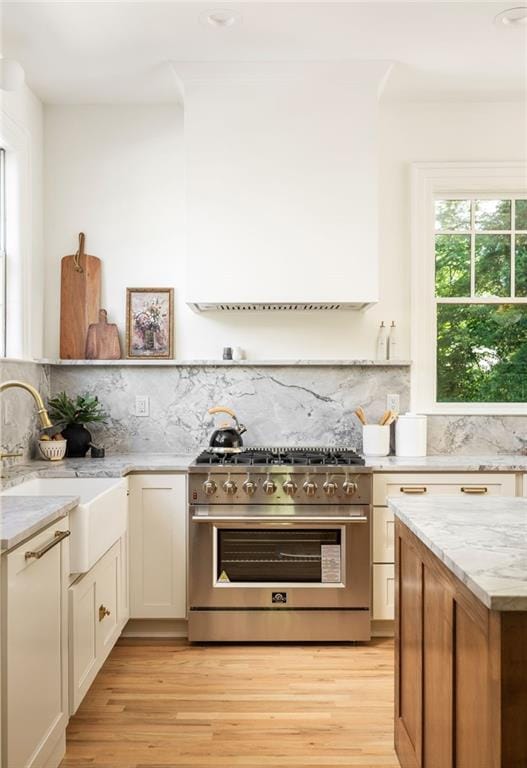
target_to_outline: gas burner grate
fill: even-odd
[[[222,455],[206,450],[201,453],[196,460],[196,465],[243,466],[267,465],[274,466],[280,465],[289,466],[293,465],[304,466],[342,466],[363,465],[365,460],[352,449],[345,447],[248,447],[237,453]]]

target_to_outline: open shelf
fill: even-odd
[[[409,360],[392,360],[380,361],[369,359],[325,360],[321,359],[299,360],[259,360],[253,359],[236,361],[214,360],[143,360],[131,359],[109,360],[72,360],[50,359],[38,359],[37,363],[53,366],[79,366],[170,367],[303,367],[408,367],[412,364]]]

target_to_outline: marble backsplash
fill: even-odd
[[[207,443],[213,428],[213,421],[206,411],[211,405],[222,404],[232,407],[248,430],[244,438],[246,444],[347,444],[361,450],[361,431],[352,410],[361,403],[372,422],[384,411],[386,393],[400,393],[402,410],[409,408],[410,368],[403,366],[240,366],[184,365],[179,367],[75,366],[44,366],[33,363],[7,361],[0,364],[1,379],[18,378],[34,384],[45,396],[65,389],[71,395],[89,391],[97,394],[110,415],[107,425],[92,428],[94,440],[104,444],[108,452],[193,452]],[[509,453],[527,454],[527,417],[507,416],[430,416],[429,423],[428,454],[491,455]],[[1,409],[1,451],[23,451],[26,458],[35,454],[37,419],[33,400],[22,391],[8,391],[1,394],[0,403],[8,403]],[[150,417],[142,418],[134,416],[135,395],[148,395],[150,399]],[[4,423],[7,411],[9,423]]]
[[[25,459],[34,457],[37,453],[38,421],[37,410],[33,399],[28,393],[16,388],[4,390],[0,396],[0,447],[2,453],[15,453],[22,452]],[[30,362],[20,361],[3,360],[0,364],[0,381],[15,380],[21,380],[29,383],[36,387],[46,401],[48,397],[50,389],[49,367]],[[16,459],[6,461],[13,463]]]
[[[190,366],[169,368],[125,367],[87,367],[73,366],[52,368],[52,389],[54,393],[65,389],[70,395],[88,390],[97,395],[111,416],[107,425],[93,428],[94,440],[103,442],[109,452],[141,451],[145,452],[194,451],[207,444],[215,423],[206,410],[213,405],[225,405],[233,408],[239,419],[248,428],[243,440],[246,445],[270,444],[275,445],[336,444],[361,446],[361,432],[353,411],[361,403],[371,420],[378,419],[384,410],[387,391],[400,393],[402,407],[407,409],[409,400],[408,368],[402,367],[345,366],[341,367],[293,366],[260,367],[238,366],[234,367]],[[148,395],[150,399],[150,417],[134,416],[135,395]]]

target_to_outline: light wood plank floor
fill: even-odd
[[[232,645],[190,646],[184,641],[121,640],[112,652],[70,724],[67,733],[67,753],[61,768],[262,768],[326,768],[330,766],[353,766],[357,768],[399,768],[393,749],[393,640],[377,640],[366,646],[324,645]]]

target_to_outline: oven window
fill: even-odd
[[[332,583],[341,581],[341,529],[250,529],[217,529],[217,582],[269,582]]]

